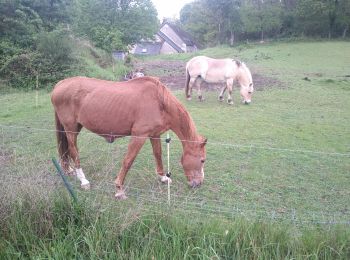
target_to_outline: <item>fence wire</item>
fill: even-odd
[[[205,182],[200,189],[191,190],[187,187],[186,180],[179,162],[181,151],[181,142],[171,142],[170,166],[174,171],[171,189],[171,209],[194,215],[212,216],[219,215],[227,219],[244,218],[250,220],[275,221],[288,221],[299,225],[320,224],[350,224],[350,199],[349,185],[350,154],[300,149],[273,148],[250,145],[240,145],[221,142],[207,143],[208,155]],[[29,190],[38,195],[62,188],[62,184],[56,173],[50,159],[57,156],[56,149],[55,131],[44,128],[35,128],[12,125],[0,125],[0,176],[2,180],[0,187],[3,199],[11,199]],[[127,148],[128,138],[118,140],[112,145],[106,144],[103,139],[84,131],[79,136],[78,142],[83,168],[92,185],[91,191],[79,191],[79,183],[74,176],[68,178],[78,192],[78,197],[85,198],[93,204],[103,205],[107,208],[119,204],[114,199],[114,181]],[[155,165],[150,146],[148,143],[138,156],[127,176],[125,185],[130,202],[145,210],[156,211],[167,206],[167,186],[160,183],[154,169]],[[165,142],[163,142],[163,162],[166,166],[166,155]]]

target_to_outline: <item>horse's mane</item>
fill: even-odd
[[[161,110],[165,111],[168,114],[172,116],[172,122],[177,119],[182,132],[188,132],[190,140],[195,140],[197,136],[196,133],[196,128],[194,123],[190,115],[183,105],[179,101],[170,91],[166,86],[162,84],[159,78],[146,76],[147,77],[142,77],[133,79],[130,81],[144,81],[142,82],[148,81],[151,83],[153,83],[146,87],[152,87],[156,91],[160,106]]]
[[[242,70],[246,73],[248,74],[246,75],[250,75],[250,78],[251,76],[251,72],[249,68],[247,67],[246,63],[245,63],[241,61],[236,61],[237,67],[238,69]],[[251,78],[249,79],[252,80]]]
[[[165,112],[174,117],[172,121],[177,118],[179,121],[180,127],[183,132],[188,132],[190,140],[195,140],[197,136],[196,132],[196,128],[194,123],[190,115],[183,105],[170,91],[167,87],[162,84],[157,78],[150,78],[155,84],[157,86],[159,95],[158,96]]]

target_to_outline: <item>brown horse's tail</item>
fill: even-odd
[[[59,156],[61,161],[61,166],[65,169],[63,170],[68,170],[69,160],[68,141],[66,133],[64,128],[57,114],[57,112],[55,112],[56,132],[57,141],[58,149]]]
[[[189,90],[189,86],[190,76],[187,66],[186,69],[186,78],[185,93],[187,99],[189,96],[189,92],[188,94]]]

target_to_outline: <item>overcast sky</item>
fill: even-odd
[[[152,1],[158,12],[158,19],[162,20],[164,17],[167,18],[172,18],[174,17],[179,18],[179,13],[182,7],[187,3],[194,1],[195,0],[152,0]]]

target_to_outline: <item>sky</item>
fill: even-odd
[[[195,1],[193,0],[152,0],[153,3],[157,10],[158,14],[158,19],[161,20],[164,18],[175,18],[173,17],[179,18],[179,13],[182,7],[186,4]]]

